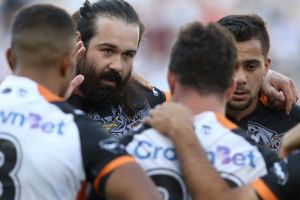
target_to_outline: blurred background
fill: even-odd
[[[249,1],[241,0],[228,0],[224,1],[216,0],[128,0],[138,12],[146,27],[146,32],[135,61],[134,66],[134,70],[160,89],[167,90],[166,74],[170,50],[173,41],[180,26],[191,21],[198,20],[205,23],[216,21],[225,15],[234,14],[259,14],[267,23],[271,41],[271,48],[270,55],[273,61],[271,68],[289,76],[294,79],[297,85],[298,93],[300,90],[300,70],[297,69],[300,65],[300,0],[253,0]],[[59,0],[55,1],[47,0],[0,0],[0,81],[9,71],[5,57],[5,50],[9,45],[11,20],[16,10],[25,5],[37,3],[49,3],[60,6],[72,14],[81,6],[84,0]]]

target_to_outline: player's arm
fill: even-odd
[[[298,95],[296,89],[294,81],[290,78],[274,71],[270,70],[269,70],[266,76],[263,80],[261,87],[261,92],[267,96],[268,97],[270,97],[274,99],[276,103],[273,105],[280,107],[280,106],[284,107],[286,112],[289,113],[292,107],[292,105],[296,103],[298,99]]]
[[[107,181],[105,189],[105,195],[107,199],[116,200],[138,200],[147,199],[151,200],[160,198],[156,188],[152,182],[142,168],[136,163],[130,163],[132,164],[127,164],[117,169],[112,173]]]
[[[160,199],[159,194],[151,180],[137,163],[132,156],[128,155],[124,149],[115,138],[111,137],[98,128],[96,123],[91,122],[88,118],[85,122],[82,120],[78,123],[81,130],[80,138],[81,140],[83,163],[87,181],[92,183],[94,192],[100,196],[105,196],[106,199],[131,200],[153,200]]]

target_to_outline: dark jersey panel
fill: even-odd
[[[157,105],[162,103],[166,101],[166,97],[163,91],[159,90],[159,89],[155,87],[150,91],[145,91],[146,95],[146,97],[149,103],[151,108],[153,108]]]
[[[88,118],[82,111],[75,109],[70,105],[66,103],[55,103],[60,109],[66,113],[71,113],[74,115],[74,119],[79,131],[83,161],[84,168],[87,178],[88,182],[93,183],[95,179],[101,170],[110,162],[116,158],[122,156],[127,155],[126,151],[120,146],[118,141],[114,138],[109,135],[105,130],[98,127],[97,123]],[[100,188],[103,192],[105,186],[100,181],[100,185],[104,187]],[[104,177],[103,180],[107,180],[107,177]]]
[[[241,136],[245,139],[251,144],[257,146],[258,149],[262,155],[265,161],[268,170],[272,165],[273,167],[273,163],[279,161],[278,153],[265,147],[264,145],[260,144],[256,141],[255,142],[255,138],[248,134],[247,133],[247,132],[240,128],[236,128],[238,129],[231,130],[235,133]]]
[[[285,159],[279,162],[276,162],[270,170],[269,170],[267,175],[262,178],[262,179],[265,183],[277,197],[278,199],[283,200],[296,200],[300,199],[300,172],[299,168],[300,162],[300,151],[298,150],[297,150]],[[263,199],[262,196],[261,199]]]
[[[288,116],[283,109],[279,111],[271,107],[264,105],[259,102],[255,110],[250,114],[239,121],[235,120],[232,116],[226,116],[231,120],[240,127],[247,131],[251,135],[252,135],[262,144],[268,148],[278,151],[281,143],[281,139],[285,133],[289,130],[299,122],[300,122],[300,109],[298,105],[293,106],[291,113]]]

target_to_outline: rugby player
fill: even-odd
[[[53,200],[58,199],[75,200],[84,180],[93,184],[93,191],[108,199],[124,199],[128,200],[137,199],[159,199],[159,195],[150,179],[138,164],[105,131],[101,129],[82,112],[63,102],[63,97],[69,84],[76,72],[75,59],[76,29],[72,19],[64,10],[50,5],[35,5],[21,10],[14,19],[12,30],[11,48],[7,50],[7,58],[14,74],[6,77],[0,86],[0,171],[1,187],[0,199],[20,199],[24,200],[45,199]]]

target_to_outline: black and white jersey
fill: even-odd
[[[75,200],[82,184],[86,180],[93,184],[94,189],[103,194],[103,192],[107,178],[111,171],[128,162],[134,162],[133,158],[127,155],[124,149],[120,148],[118,144],[83,113],[82,111],[73,109],[70,105],[61,101],[61,99],[42,86],[27,78],[16,76],[9,76],[0,84],[0,199],[11,200]]]
[[[220,114],[212,112],[205,112],[194,116],[194,123],[195,131],[200,142],[204,148],[211,163],[223,178],[232,186],[240,186],[248,183],[267,173],[267,162],[257,146],[253,145],[242,136],[236,133],[237,126]],[[121,142],[126,145],[126,150],[135,157],[138,162],[147,172],[156,184],[159,190],[166,200],[188,200],[189,196],[181,174],[180,166],[176,156],[175,149],[170,139],[162,135],[152,127],[148,129],[140,130],[130,136],[121,139]]]

